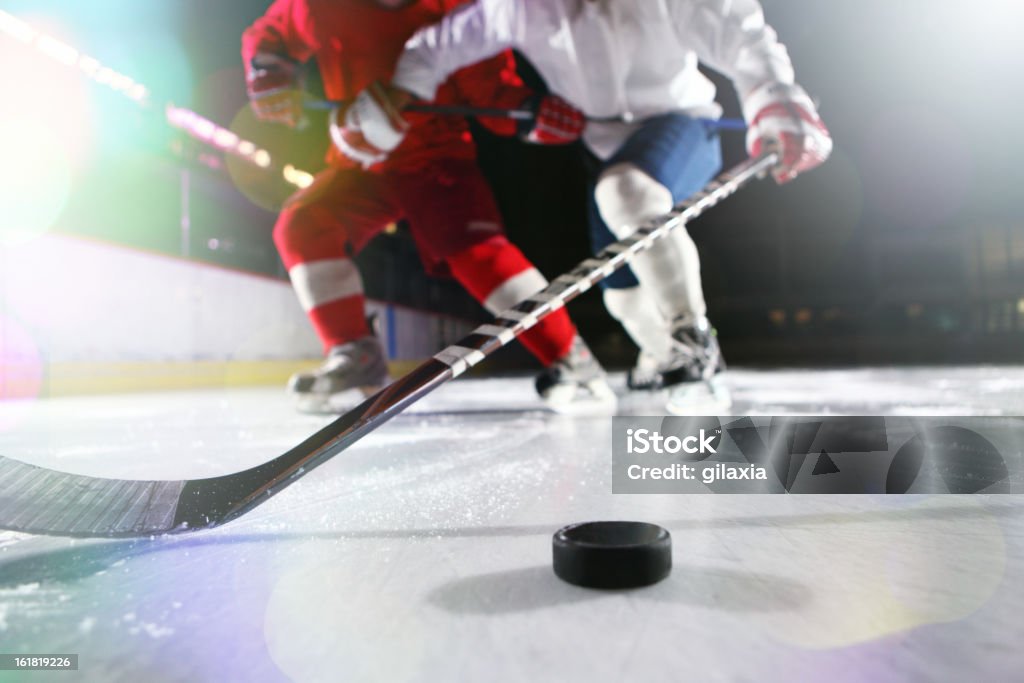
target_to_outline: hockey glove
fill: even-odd
[[[366,168],[382,161],[401,143],[410,127],[409,123],[403,118],[400,110],[385,87],[376,82],[361,92],[351,104],[332,111],[329,121],[329,131],[332,142],[341,153]]]
[[[750,154],[756,157],[772,146],[777,147],[782,160],[772,173],[779,184],[791,181],[800,174],[821,165],[831,154],[833,143],[828,130],[821,120],[811,99],[799,86],[772,84],[758,90],[743,103],[745,112],[757,112],[747,116],[750,123],[747,135],[747,147]]]
[[[537,112],[534,119],[523,122],[519,132],[524,139],[535,144],[552,145],[569,144],[579,139],[586,124],[585,114],[557,95],[549,94],[528,99],[526,104]]]
[[[254,115],[261,121],[284,124],[290,127],[296,127],[303,117],[302,98],[297,65],[289,59],[270,53],[257,53],[249,67],[247,74],[247,91]]]

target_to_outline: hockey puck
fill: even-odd
[[[667,530],[655,524],[625,521],[602,521],[569,525],[556,532],[553,537],[553,565],[555,574],[566,582],[583,587],[609,589],[633,588],[654,584],[668,576],[671,570],[671,536]]]

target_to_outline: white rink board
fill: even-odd
[[[321,357],[322,349],[288,282],[92,241],[48,234],[26,244],[0,250],[0,335],[7,319],[19,325],[33,341],[38,355],[50,363],[84,362],[155,361],[286,360]],[[474,325],[466,322],[370,301],[368,311],[378,313],[384,345],[396,359],[423,359],[469,332]]]
[[[0,313],[13,318],[28,330],[49,362],[84,362],[194,360],[252,360],[318,357],[320,347],[288,284],[272,279],[97,242],[49,234],[24,245],[4,249],[0,281]]]

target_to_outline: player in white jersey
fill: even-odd
[[[631,233],[646,220],[662,214],[706,184],[721,167],[719,140],[700,120],[721,116],[714,85],[697,69],[700,62],[730,78],[738,92],[748,127],[747,148],[755,156],[769,145],[778,145],[782,160],[774,174],[783,183],[822,163],[831,153],[832,141],[810,97],[795,81],[791,60],[756,0],[479,0],[418,31],[409,41],[390,85],[393,102],[400,106],[413,97],[431,100],[449,74],[512,47],[532,61],[551,91],[578,108],[590,121],[581,136],[594,161],[590,215],[594,251]],[[604,282],[604,303],[642,350],[638,369],[654,370],[655,384],[688,386],[709,381],[724,365],[706,313],[697,247],[682,228]],[[396,137],[383,111],[379,117],[367,116],[366,129],[386,148]]]

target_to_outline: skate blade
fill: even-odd
[[[714,415],[725,414],[731,409],[732,403],[731,395],[724,381],[718,377],[708,381],[689,383],[670,388],[665,408],[668,413],[675,415]]]
[[[649,392],[655,392],[662,389],[661,379],[659,375],[658,377],[654,377],[639,379],[631,377],[627,377],[626,386],[629,391]]]
[[[355,388],[325,396],[321,395],[305,395],[295,396],[297,411],[304,414],[315,415],[336,415],[344,413],[356,407],[368,397],[381,390],[385,385],[369,385]]]
[[[617,411],[617,398],[607,383],[601,380],[597,380],[582,387],[569,387],[565,389],[553,391],[547,396],[542,399],[547,407],[552,411],[560,415],[579,416],[605,416],[614,415]]]

